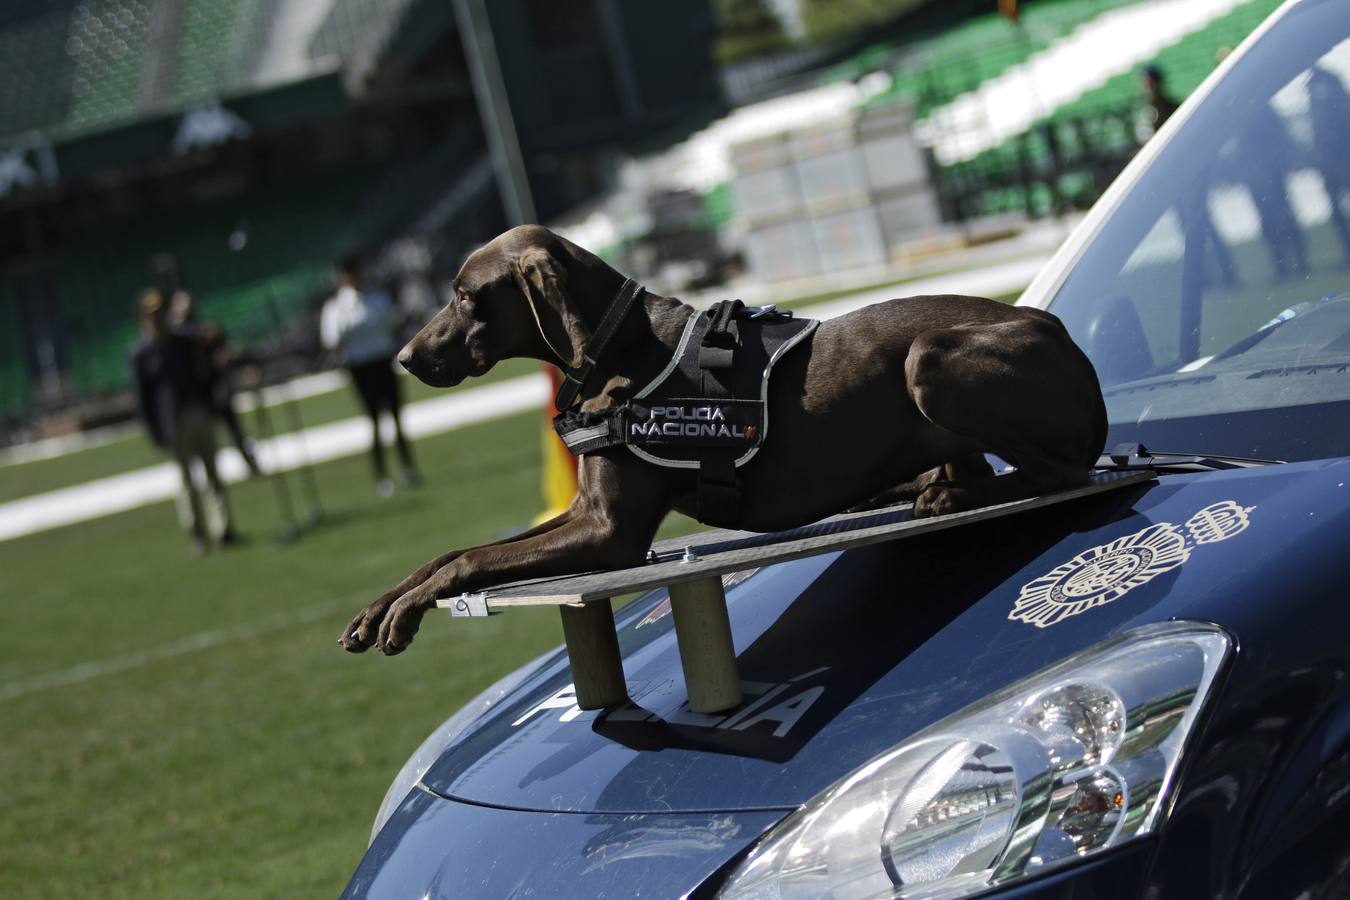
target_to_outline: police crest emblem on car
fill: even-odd
[[[1185,563],[1196,546],[1220,542],[1236,536],[1249,526],[1249,515],[1255,506],[1244,507],[1232,500],[1224,500],[1201,508],[1181,526],[1166,522],[1152,524],[1131,534],[1089,549],[1023,586],[1008,618],[1045,628],[1086,611],[1112,602],[1161,575]]]

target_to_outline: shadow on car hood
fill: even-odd
[[[423,777],[423,785],[442,796],[509,809],[633,813],[784,809],[797,806],[851,770],[923,728],[1010,683],[1124,629],[1171,618],[1205,618],[1239,632],[1259,611],[1278,572],[1270,561],[1291,548],[1338,541],[1348,523],[1345,460],[1188,475],[906,540],[799,560],[736,576],[726,595],[746,697],[742,706],[719,716],[690,713],[665,592],[650,593],[619,612],[618,627],[631,703],[606,712],[581,712],[574,704],[566,658],[560,654],[451,746]]]

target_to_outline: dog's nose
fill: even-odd
[[[410,365],[413,358],[413,353],[410,345],[406,345],[398,354],[397,361],[405,370],[411,371]]]

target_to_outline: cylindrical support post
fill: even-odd
[[[627,700],[626,685],[618,646],[611,601],[606,599],[579,605],[560,606],[564,638],[570,661],[578,706],[585,710],[601,709],[617,705]]]
[[[743,700],[724,590],[720,578],[715,576],[694,581],[674,584],[669,587],[673,617],[691,711],[699,713],[719,712],[738,706]]]

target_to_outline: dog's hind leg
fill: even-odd
[[[879,494],[865,502],[850,508],[846,512],[859,512],[877,509],[901,502],[916,500],[930,485],[937,483],[964,482],[993,476],[993,470],[982,453],[971,453],[927,471],[912,480],[905,482]]]
[[[1038,454],[1027,453],[1018,458],[1019,468],[1009,474],[962,481],[933,481],[915,499],[914,514],[916,518],[945,514],[1008,502],[1083,485],[1088,481],[1088,470],[1043,457]]]
[[[975,478],[935,479],[926,484],[915,500],[915,516],[943,514],[1084,485],[1104,440],[1105,416],[1094,371],[1055,317],[1029,309],[1024,316],[998,324],[961,326],[924,332],[914,341],[906,361],[907,382],[912,399],[927,419],[982,451],[995,453],[1018,467],[1014,473],[996,478],[988,468]]]

